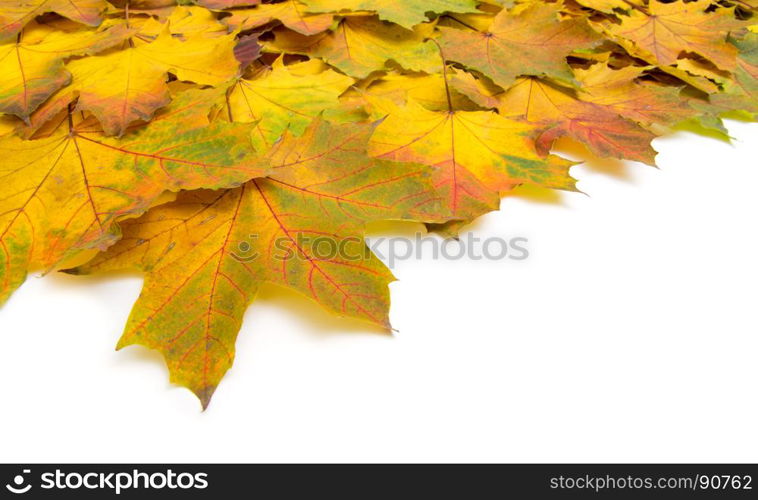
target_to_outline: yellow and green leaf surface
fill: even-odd
[[[583,144],[592,155],[656,164],[651,140],[686,122],[722,132],[721,117],[728,113],[752,120],[758,115],[758,27],[754,2],[731,0],[194,0],[0,0],[0,301],[4,302],[32,271],[77,274],[130,270],[144,274],[144,285],[118,346],[140,344],[162,352],[174,382],[192,390],[206,407],[223,376],[233,363],[236,336],[261,284],[272,283],[301,293],[336,315],[354,317],[390,331],[388,285],[395,277],[363,242],[368,223],[407,219],[450,237],[478,216],[498,208],[501,195],[521,185],[576,191],[570,162],[550,152],[559,137]],[[323,255],[313,241],[351,249],[350,255]]]

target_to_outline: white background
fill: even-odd
[[[504,200],[501,211],[486,216],[472,228],[479,237],[526,236],[531,256],[524,262],[406,260],[394,268],[400,280],[392,285],[394,337],[382,335],[357,322],[333,318],[302,297],[270,288],[249,310],[237,344],[237,358],[205,414],[189,391],[170,385],[160,355],[137,346],[116,353],[113,349],[142,282],[139,277],[87,278],[59,275],[30,279],[0,311],[0,379],[2,383],[0,462],[93,461],[510,461],[758,461],[758,319],[755,312],[758,281],[758,125],[729,122],[734,145],[684,133],[657,140],[660,170],[636,164],[597,160],[572,168],[583,194],[548,194],[524,190]]]

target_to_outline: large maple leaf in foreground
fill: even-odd
[[[272,151],[269,159],[274,173],[267,179],[255,179],[234,190],[182,193],[175,202],[157,207],[141,218],[123,223],[124,238],[110,249],[73,273],[133,268],[147,272],[144,288],[133,310],[119,345],[141,344],[162,351],[169,366],[172,381],[190,388],[206,407],[222,376],[232,364],[236,337],[247,305],[253,300],[259,284],[265,281],[297,290],[336,314],[359,318],[388,329],[390,271],[368,251],[362,237],[366,222],[381,220],[445,221],[444,213],[426,167],[369,159],[365,153],[373,125],[335,126],[317,120],[302,137],[287,135]]]

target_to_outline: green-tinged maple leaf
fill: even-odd
[[[53,12],[77,22],[91,26],[98,26],[102,21],[102,16],[109,4],[105,0],[0,0],[0,41],[7,40],[15,36],[30,22],[36,17],[46,13]]]
[[[426,16],[427,13],[439,14],[447,12],[462,13],[478,12],[476,0],[406,0],[402,1],[390,0],[302,0],[311,12],[320,12],[339,13],[347,11],[357,11],[376,12],[380,19],[393,22],[408,29],[428,20]]]
[[[254,145],[262,151],[271,146],[287,129],[299,136],[315,116],[338,104],[338,98],[355,80],[329,69],[320,61],[314,60],[286,67],[279,58],[270,69],[263,70],[251,78],[242,78],[235,81],[227,96],[228,111],[234,122],[255,122]]]
[[[744,38],[733,41],[739,52],[734,73],[735,80],[727,85],[724,93],[711,96],[711,103],[725,111],[730,110],[742,110],[754,114],[758,113],[758,33],[748,33]]]
[[[235,340],[247,305],[252,301],[259,284],[265,281],[297,290],[336,314],[357,317],[388,329],[389,285],[393,278],[389,270],[368,251],[363,240],[364,225],[369,221],[393,219],[438,222],[446,220],[443,207],[431,184],[428,169],[420,165],[397,164],[368,158],[364,151],[373,125],[333,125],[317,120],[300,138],[289,134],[270,152],[273,173],[269,179],[254,179],[236,190],[188,192],[181,194],[175,202],[156,207],[143,217],[123,223],[124,239],[75,272],[90,272],[114,269],[138,269],[146,272],[145,287],[133,310],[119,345],[142,344],[162,352],[170,369],[172,381],[190,388],[206,407],[221,378],[232,364]]]
[[[265,173],[249,142],[250,126],[219,123],[182,132],[170,123],[163,122],[118,139],[105,137],[86,122],[73,126],[61,125],[50,137],[29,141],[13,136],[0,137],[0,154],[5,158],[0,169],[0,302],[22,283],[29,269],[49,269],[65,258],[84,248],[106,247],[116,239],[115,222],[118,217],[143,213],[163,191],[207,187],[230,187]]]
[[[321,59],[352,77],[365,78],[373,72],[386,69],[389,62],[395,63],[407,70],[431,73],[437,72],[440,67],[437,49],[431,42],[425,40],[426,36],[423,32],[413,31],[394,25],[384,23],[373,17],[349,17],[342,20],[335,30],[313,36],[305,36],[289,30],[277,30],[275,40],[265,45],[267,49],[279,52],[301,54]]]
[[[378,103],[379,111],[386,116],[370,139],[369,155],[392,160],[423,163],[434,167],[435,187],[444,198],[453,218],[468,221],[498,207],[500,194],[519,184],[528,183],[549,187],[573,190],[575,182],[567,173],[572,163],[554,156],[540,157],[528,138],[535,129],[532,125],[513,121],[489,111],[431,111],[410,100],[406,106],[398,106],[388,101]]]
[[[712,0],[698,0],[691,2],[680,0],[668,3],[664,3],[657,0],[650,0],[647,7],[638,7],[629,11],[627,15],[620,16],[621,23],[606,22],[602,25],[614,38],[632,54],[655,64],[673,65],[683,53],[695,53],[708,59],[722,69],[731,70],[735,67],[736,48],[727,42],[727,37],[730,32],[744,26],[745,23],[736,19],[732,8],[718,8],[713,12],[705,12],[713,7]]]
[[[32,23],[25,29],[23,39],[0,43],[0,112],[13,114],[25,120],[29,120],[29,115],[54,92],[70,82],[72,76],[64,67],[64,59],[68,57],[94,54],[109,48],[124,40],[130,33],[125,24],[119,24],[99,30],[80,29],[71,31],[62,31],[53,27]]]
[[[193,117],[205,121],[210,113],[215,110],[214,115],[239,123],[251,123],[253,146],[260,151],[266,151],[288,130],[296,135],[301,134],[311,121],[321,114],[328,116],[339,104],[338,98],[355,80],[331,69],[321,61],[313,60],[285,66],[280,57],[269,67],[258,68],[252,75],[235,79],[213,88],[177,92],[170,109],[179,101],[192,101],[180,107],[192,110]]]
[[[503,88],[508,88],[519,75],[543,75],[567,82],[573,82],[573,76],[565,58],[574,51],[591,47],[597,44],[600,39],[583,18],[560,19],[558,7],[553,4],[532,3],[525,9],[500,12],[493,20],[487,31],[481,32],[468,29],[441,27],[440,43],[446,59],[463,64],[472,69],[482,72]]]

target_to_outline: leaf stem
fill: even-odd
[[[726,0],[729,2],[738,4],[743,7],[750,11],[754,11],[757,10],[753,7],[747,2],[743,0]]]
[[[127,30],[130,29],[130,0],[126,0],[125,5],[125,21]],[[133,40],[131,36],[129,36],[128,40],[128,44],[130,48],[134,48],[134,44]]]
[[[650,12],[646,9],[644,7],[640,6],[629,0],[621,0],[625,3],[634,9],[648,16],[650,16]]]
[[[73,110],[72,108],[73,106],[73,102],[69,102],[68,106],[67,107],[67,119],[69,130],[69,134],[73,133],[73,121],[72,114]]]
[[[225,99],[227,111],[228,119],[230,123],[233,123],[234,121],[233,115],[230,102],[230,96],[235,86],[239,84],[238,80],[234,85],[230,86],[225,93]]]
[[[446,17],[474,31],[479,31],[478,29],[471,25],[451,15],[448,14],[443,17]]]
[[[427,39],[432,42],[437,46],[442,62],[442,71],[445,88],[446,95],[449,112],[453,113],[453,108],[450,90],[448,80],[446,59],[442,48],[438,41],[432,38]]]

